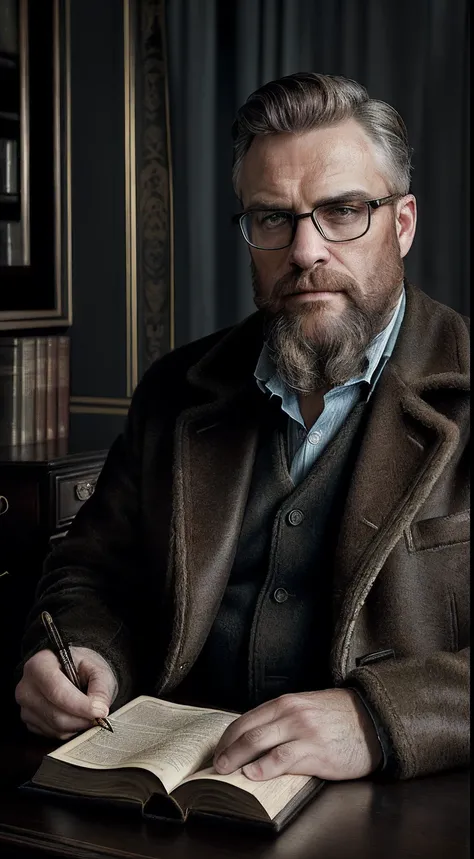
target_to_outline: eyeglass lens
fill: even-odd
[[[317,207],[314,211],[312,217],[317,220],[320,228],[326,238],[333,241],[347,241],[361,236],[368,228],[370,215],[368,204],[359,202],[345,202]],[[294,231],[294,216],[290,213],[286,212],[262,210],[250,212],[243,216],[241,223],[244,236],[249,243],[263,249],[273,249],[280,248],[290,245],[293,239]]]

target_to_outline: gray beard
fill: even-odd
[[[317,312],[310,303],[307,308],[301,308],[299,313],[290,315],[281,312],[266,320],[266,340],[272,359],[281,378],[289,388],[304,394],[310,394],[322,389],[341,385],[362,373],[366,362],[366,351],[369,344],[383,326],[383,317],[351,304],[337,321],[333,320],[329,330],[318,332],[317,340],[306,334],[304,330],[307,315]]]

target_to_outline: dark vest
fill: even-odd
[[[355,406],[343,426],[300,484],[295,487],[289,474],[286,449],[286,415],[270,403],[261,427],[250,490],[234,563],[220,608],[202,652],[186,679],[175,692],[178,700],[243,711],[284,693],[325,688],[332,685],[329,669],[329,656],[332,628],[332,577],[334,552],[349,482],[359,447],[367,405],[361,401]]]

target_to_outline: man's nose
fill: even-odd
[[[318,263],[323,264],[328,262],[330,258],[330,253],[327,240],[322,236],[313,223],[311,216],[298,221],[295,237],[290,250],[290,262],[293,263],[303,269],[309,269]]]

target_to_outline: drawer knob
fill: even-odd
[[[96,485],[96,481],[84,481],[76,484],[75,487],[75,494],[78,500],[82,501],[86,501],[93,495]]]
[[[8,500],[5,496],[1,495],[0,496],[0,515],[2,515],[6,513],[7,512],[9,508],[9,504]]]

